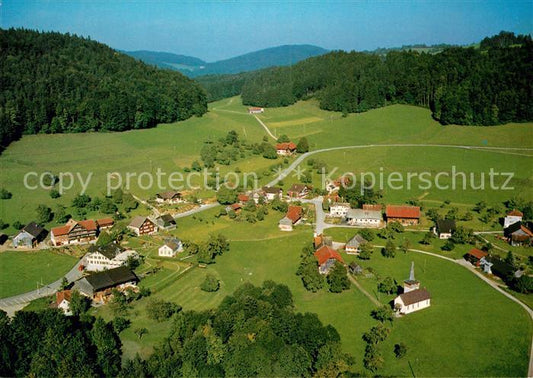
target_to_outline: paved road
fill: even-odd
[[[198,213],[212,208],[221,205],[217,202],[209,204],[204,204],[199,207],[193,209],[176,215],[174,217],[175,219],[184,217]]]
[[[13,316],[15,312],[23,308],[31,301],[44,297],[52,295],[60,288],[63,277],[43,287],[26,293],[6,298],[0,299],[0,308],[8,313],[9,316]],[[77,269],[81,264],[85,265],[85,257],[83,257],[65,276],[70,283],[82,277],[82,273]]]

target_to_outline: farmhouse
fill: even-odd
[[[434,228],[434,232],[439,238],[440,239],[449,239],[452,235],[456,228],[456,224],[455,220],[444,219],[441,219],[437,220],[436,225]]]
[[[512,224],[504,230],[504,234],[507,238],[508,241],[512,246],[531,245],[533,241],[533,232],[520,221]]]
[[[237,198],[239,203],[242,205],[244,205],[249,201],[250,197],[247,195],[243,193],[239,193]]]
[[[175,219],[169,214],[163,214],[155,219],[155,222],[159,228],[159,229],[164,230],[171,230],[176,229],[177,225]]]
[[[341,186],[345,187],[346,188],[350,186],[351,185],[351,181],[350,177],[342,176],[337,179],[332,181],[328,180],[326,183],[326,189],[328,193],[329,194],[330,194],[339,190]]]
[[[515,209],[507,213],[506,217],[504,219],[504,230],[513,224],[514,224],[518,222],[521,222],[523,218],[523,213]]]
[[[409,279],[404,281],[404,293],[394,298],[394,310],[400,314],[408,314],[426,308],[430,306],[430,293],[424,288],[420,290],[420,283],[415,279],[414,272],[414,263],[412,261]]]
[[[22,247],[33,248],[46,237],[46,230],[35,223],[35,222],[31,222],[18,232],[13,239],[13,245],[16,249],[18,247]]]
[[[359,275],[363,272],[363,268],[354,261],[353,261],[349,264],[348,269],[351,274]]]
[[[283,194],[283,190],[279,187],[270,187],[266,186],[262,188],[262,191],[265,197],[268,201],[272,201],[277,198],[282,200]]]
[[[114,220],[113,219],[108,217],[109,218],[104,218],[96,220],[96,221],[99,231],[106,229],[112,228],[114,224]]]
[[[111,269],[125,265],[130,257],[131,258],[137,259],[139,256],[137,252],[132,250],[127,250],[114,243],[110,243],[104,246],[90,246],[88,249],[88,253],[86,256],[86,269],[89,271],[99,271],[109,269]]]
[[[292,142],[287,142],[285,143],[280,143],[276,144],[276,151],[278,155],[283,156],[288,156],[293,154],[296,150],[297,146]]]
[[[510,264],[504,261],[498,257],[492,256],[483,257],[480,261],[480,267],[485,273],[490,274],[497,276],[503,280],[506,281],[513,277],[519,278],[523,273],[523,271],[517,269]]]
[[[367,243],[367,242],[361,235],[357,234],[348,241],[345,246],[345,250],[347,254],[355,254],[359,253],[359,249],[361,245]]]
[[[387,223],[392,222],[398,222],[405,226],[413,225],[417,225],[419,223],[420,213],[420,207],[416,206],[392,205],[387,205],[386,209],[386,213]]]
[[[379,204],[363,204],[362,207],[363,210],[378,211],[382,211],[383,206]]]
[[[289,206],[287,211],[286,216],[279,221],[279,227],[281,231],[293,231],[293,226],[299,222],[303,215],[303,208],[300,206]]]
[[[173,257],[179,252],[183,251],[183,246],[181,240],[180,240],[176,238],[172,238],[166,240],[164,245],[159,248],[158,251],[158,255],[162,257]]]
[[[481,266],[481,261],[482,259],[487,257],[488,255],[487,253],[476,248],[472,248],[465,256],[465,259],[477,267]]]
[[[239,213],[241,211],[242,207],[242,205],[238,203],[234,203],[236,204],[229,205],[225,208],[226,212],[234,211],[235,213]]]
[[[166,191],[168,192],[157,193],[156,196],[156,202],[161,203],[174,204],[178,203],[183,202],[182,196],[181,193],[174,191]]]
[[[51,229],[51,240],[53,245],[56,246],[74,244],[81,244],[93,242],[97,239],[98,227],[96,221],[92,220],[75,221],[74,219],[70,219],[64,226],[56,227]]]
[[[157,228],[156,224],[146,217],[142,216],[137,216],[129,223],[128,228],[135,232],[137,236],[144,235],[149,235],[157,232]]]
[[[56,292],[56,300],[55,304],[58,309],[62,310],[64,314],[68,316],[72,315],[70,308],[71,294],[72,294],[71,290],[64,290]]]
[[[331,247],[326,245],[324,245],[315,251],[314,255],[318,261],[319,267],[319,274],[328,274],[330,270],[334,265],[336,261],[341,262],[339,263],[345,264],[340,254]]]
[[[382,217],[381,211],[373,210],[354,209],[350,209],[347,213],[346,217],[348,224],[356,226],[367,227],[378,227],[381,225]]]
[[[337,202],[336,202],[330,205],[330,214],[328,214],[332,217],[338,217],[342,218],[346,217],[347,214],[350,209],[351,208],[349,203]]]
[[[264,113],[264,108],[260,107],[249,107],[248,110],[249,114],[257,114]]]
[[[333,240],[331,236],[325,236],[322,234],[318,234],[320,235],[315,235],[313,240],[314,248],[317,249],[324,245],[331,246],[333,245]]]
[[[126,267],[119,267],[109,270],[105,270],[82,278],[75,282],[72,290],[77,290],[82,294],[90,298],[95,302],[100,303],[106,302],[113,288],[123,290],[130,287],[135,288],[138,281],[139,281],[136,275]]]
[[[296,199],[303,198],[308,194],[309,190],[308,186],[307,186],[303,184],[293,184],[289,189],[287,192],[288,197],[291,199]]]

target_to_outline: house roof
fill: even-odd
[[[70,302],[71,298],[72,291],[70,290],[64,290],[56,292],[56,305],[59,306],[63,300]]]
[[[488,253],[487,253],[476,248],[472,248],[468,253],[468,254],[477,258],[478,259],[480,259],[484,257],[488,256]]]
[[[145,222],[146,221],[150,221],[151,223],[150,219],[144,216],[137,216],[130,222],[129,227],[138,228],[140,228]]]
[[[349,264],[349,268],[353,271],[361,271],[364,269],[354,261],[353,261]]]
[[[519,221],[512,224],[505,229],[505,235],[507,236],[515,234],[521,234],[525,236],[532,237],[533,237],[533,232],[521,222]]]
[[[283,225],[292,226],[292,224],[293,224],[291,220],[285,216],[286,217],[284,217],[279,221],[279,225]]]
[[[96,245],[92,245],[88,247],[88,251],[89,253],[93,253],[98,252],[106,257],[111,260],[121,253],[125,249],[114,243],[110,243],[103,246]]]
[[[363,210],[367,210],[380,211],[381,213],[383,206],[379,204],[378,204],[363,204],[362,207]]]
[[[508,216],[514,216],[523,217],[523,213],[516,209],[512,209],[514,210],[508,212],[507,215]]]
[[[346,246],[351,247],[358,247],[362,244],[367,243],[367,242],[361,235],[357,234],[349,240],[346,244]]]
[[[406,306],[423,301],[429,299],[430,299],[430,294],[424,287],[423,289],[419,289],[410,291],[406,293],[401,294],[400,297],[402,301]]]
[[[38,225],[34,222],[31,222],[22,229],[31,235],[35,238],[38,238],[44,230],[44,228]]]
[[[263,108],[259,107],[250,107],[247,109],[252,110],[263,110]]]
[[[242,205],[238,203],[234,203],[236,204],[233,204],[230,206],[232,210],[236,211],[237,210],[241,209],[242,207]]]
[[[176,238],[171,238],[173,239],[167,239],[164,245],[168,246],[172,251],[176,251],[180,248],[181,244],[181,242],[180,240]]]
[[[314,240],[314,247],[317,248],[323,243],[323,234],[322,234],[315,236],[313,240]]]
[[[394,205],[387,205],[386,210],[386,216],[389,218],[420,218],[420,207],[416,206]]]
[[[241,193],[242,194],[238,194],[238,200],[242,202],[246,202],[249,201],[250,197],[248,195]]]
[[[455,220],[447,219],[440,219],[436,221],[436,226],[439,233],[450,233],[456,230],[456,224]]]
[[[381,220],[382,216],[381,211],[373,210],[354,209],[350,209],[347,214],[347,218],[358,219],[366,219]]]
[[[161,221],[163,224],[165,226],[173,224],[175,225],[176,223],[175,219],[169,214],[164,214],[160,216],[157,219]]]
[[[276,149],[279,150],[294,150],[298,147],[292,142],[288,142],[284,143],[280,143],[276,144]]]
[[[341,202],[335,202],[331,204],[330,207],[336,206],[341,207],[345,207],[350,208],[350,204],[349,203]]]
[[[293,224],[295,223],[302,217],[303,213],[303,208],[300,206],[289,206],[288,209],[286,216],[287,218],[291,220]]]
[[[168,192],[157,193],[156,196],[162,199],[167,200],[175,198],[179,198],[181,197],[181,193],[174,191],[166,191]]]
[[[123,266],[113,269],[107,270],[92,274],[86,277],[85,278],[95,291],[115,286],[126,282],[133,281],[138,281],[137,276],[125,266]]]
[[[262,189],[263,192],[268,193],[275,194],[279,194],[279,193],[282,189],[279,187],[274,187],[264,186]]]
[[[104,218],[96,220],[98,227],[106,227],[114,225],[114,221],[112,218],[108,217],[109,218]]]
[[[321,247],[316,251],[315,251],[314,255],[317,259],[317,260],[320,266],[321,265],[325,263],[329,260],[334,259],[342,263],[344,263],[343,259],[342,258],[338,252],[329,246],[325,245]]]
[[[56,227],[51,229],[52,234],[55,236],[61,236],[66,235],[77,225],[78,225],[88,231],[96,231],[98,227],[95,221],[91,219],[89,220],[76,221],[73,219],[71,219],[63,226]]]

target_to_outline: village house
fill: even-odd
[[[13,237],[13,247],[20,247],[33,248],[46,237],[46,230],[35,223],[35,222],[31,222],[28,224]]]
[[[472,248],[465,256],[465,259],[470,262],[473,266],[479,267],[482,259],[487,257],[488,255],[489,254],[476,248]]]
[[[455,220],[447,219],[438,219],[436,223],[436,225],[433,230],[434,234],[440,238],[438,239],[449,239],[455,231],[456,229],[456,224]]]
[[[99,231],[100,231],[112,228],[114,226],[114,222],[113,218],[108,217],[108,218],[97,219],[96,221]]]
[[[64,315],[68,316],[72,315],[70,308],[71,294],[72,294],[71,290],[64,290],[56,292],[56,297],[55,306],[59,309],[64,313]]]
[[[304,184],[294,184],[287,190],[287,194],[290,199],[299,199],[303,198],[307,195],[309,191],[309,187]]]
[[[484,273],[491,274],[497,276],[506,282],[509,278],[514,277],[519,278],[523,273],[523,271],[517,269],[510,264],[504,261],[498,257],[492,256],[485,256],[480,261],[480,267]]]
[[[351,274],[357,275],[362,274],[363,270],[363,268],[354,261],[353,261],[349,264],[348,269]]]
[[[521,222],[523,218],[523,213],[515,209],[506,214],[506,216],[504,219],[504,230],[513,224],[514,224],[518,222]]]
[[[91,274],[76,281],[72,289],[77,291],[90,298],[96,303],[106,303],[114,287],[119,290],[124,290],[128,288],[136,288],[139,280],[135,274],[125,266],[120,267]]]
[[[158,255],[162,257],[175,257],[177,253],[183,251],[183,246],[181,240],[180,240],[176,238],[171,238],[166,240],[164,245],[161,246],[158,250]]]
[[[314,255],[318,262],[319,266],[319,274],[328,274],[330,270],[334,265],[336,261],[341,262],[339,263],[344,264],[342,258],[339,253],[330,246],[324,245],[315,251]]]
[[[260,107],[249,107],[248,110],[249,114],[257,114],[264,113],[264,108]]]
[[[96,220],[87,220],[77,221],[71,218],[64,226],[56,227],[51,229],[51,241],[54,246],[57,246],[73,244],[81,244],[90,243],[96,241],[98,233],[98,226]]]
[[[297,146],[292,142],[288,142],[284,143],[280,143],[276,144],[276,153],[281,156],[289,156],[293,154],[296,150]]]
[[[357,234],[348,241],[345,246],[345,250],[347,254],[355,254],[359,253],[360,246],[363,244],[367,243],[367,242],[361,235]]]
[[[138,236],[145,235],[149,235],[157,232],[157,225],[152,221],[148,218],[143,216],[136,216],[130,223],[127,227],[131,230]]]
[[[157,193],[156,196],[156,202],[160,203],[175,204],[182,202],[184,202],[182,198],[182,197],[181,193],[174,191],[166,191],[168,192]]]
[[[381,211],[372,210],[354,209],[349,209],[346,216],[347,223],[354,226],[367,227],[380,227],[382,219]]]
[[[331,194],[338,191],[339,190],[341,186],[347,188],[351,186],[351,181],[350,177],[341,176],[335,180],[328,180],[325,187],[328,194]]]
[[[279,229],[282,231],[292,231],[294,226],[299,222],[303,215],[303,208],[300,206],[289,206],[287,211],[286,216],[279,221]]]
[[[329,215],[332,217],[336,217],[345,218],[348,212],[351,208],[349,203],[337,202],[330,204],[330,211]]]
[[[133,250],[127,250],[114,243],[110,243],[104,246],[98,246],[94,245],[89,247],[86,257],[86,270],[91,271],[100,271],[108,269],[111,269],[125,265],[130,258],[136,259],[140,257],[137,252]]]
[[[386,213],[387,223],[392,222],[398,222],[405,226],[414,225],[419,224],[420,214],[420,207],[416,206],[392,205],[386,205]]]
[[[244,205],[250,200],[250,196],[246,195],[248,194],[240,193],[237,198],[239,204]]]
[[[532,245],[533,241],[533,232],[520,221],[512,224],[504,230],[504,235],[512,246],[527,246]]]
[[[319,248],[324,245],[331,246],[333,245],[333,240],[331,236],[325,236],[322,234],[317,235],[315,234],[313,241],[314,246],[315,250]]]
[[[164,230],[171,230],[176,229],[177,225],[175,219],[169,214],[163,214],[155,219],[155,222],[159,229]]]
[[[242,205],[240,203],[236,203],[231,205],[225,206],[227,207],[225,209],[228,213],[232,211],[238,214],[241,210],[242,209]]]
[[[270,187],[266,186],[262,188],[262,191],[265,197],[269,202],[272,201],[277,198],[282,200],[283,196],[283,190],[279,187]]]
[[[394,299],[394,310],[400,314],[408,314],[428,307],[431,305],[430,300],[430,293],[424,288],[420,290],[420,282],[415,279],[414,270],[414,263],[412,261],[409,279],[404,281],[404,289],[403,293]]]

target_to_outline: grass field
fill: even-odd
[[[77,258],[54,251],[49,250],[29,251],[23,251],[10,251],[0,252],[0,298],[8,297],[37,289],[37,283],[46,285],[60,278],[72,268],[76,262]]]
[[[408,274],[410,261],[415,261],[417,277],[432,292],[432,308],[395,321],[390,338],[381,347],[386,363],[380,374],[399,376],[410,374],[408,362],[419,376],[435,375],[454,376],[502,375],[521,376],[526,372],[531,324],[525,312],[517,305],[499,294],[462,267],[436,258],[410,253],[406,255],[399,253],[394,260],[383,259],[377,250],[370,261],[360,263],[366,267],[372,267],[380,276],[391,275],[400,282]],[[252,224],[235,222],[224,217],[218,219],[214,218],[217,208],[202,214],[202,221],[190,217],[180,220],[175,234],[183,238],[205,239],[209,231],[222,233],[231,239],[231,250],[216,259],[216,263],[205,268],[193,268],[184,273],[169,265],[158,273],[148,277],[141,283],[153,290],[153,296],[140,300],[130,311],[132,326],[121,334],[125,358],[132,358],[137,352],[146,357],[167,334],[170,322],[157,323],[147,317],[146,305],[151,298],[168,300],[181,304],[185,310],[202,310],[214,307],[240,284],[247,281],[257,284],[269,279],[287,284],[293,293],[297,312],[316,312],[324,323],[333,325],[341,335],[344,349],[356,356],[356,369],[361,369],[365,344],[360,337],[376,322],[368,315],[375,305],[354,287],[340,295],[324,291],[314,294],[306,291],[296,273],[301,248],[311,240],[312,230],[307,226],[297,227],[293,233],[280,233],[275,225],[281,214],[272,211],[263,222]],[[200,290],[199,286],[208,272],[220,278],[221,288],[217,293],[207,293]],[[407,359],[397,360],[393,354],[393,345],[401,340],[407,343],[409,350]],[[360,282],[372,295],[376,295],[376,279],[360,277]],[[327,231],[337,239],[348,238],[354,230],[336,229]],[[104,306],[97,311],[108,320],[113,316],[110,308]],[[141,340],[133,333],[134,328],[148,328],[148,332]],[[156,260],[151,246],[144,251],[149,254],[151,263]],[[393,297],[380,295],[379,300],[385,303]],[[406,233],[404,237],[417,238],[419,233]],[[477,364],[463,364],[465,360],[475,360]],[[356,257],[342,254],[348,262]]]

